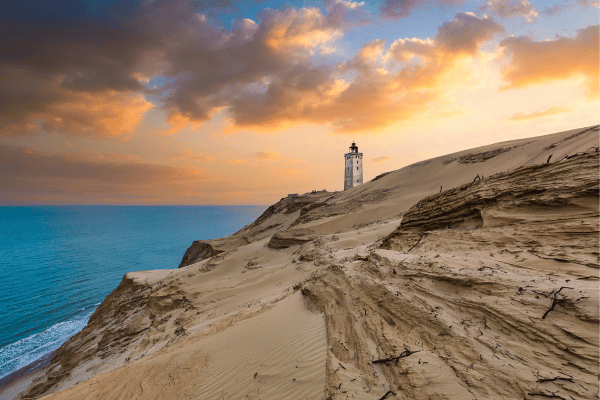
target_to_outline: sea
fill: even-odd
[[[92,313],[110,292],[118,286],[124,274],[133,271],[177,268],[186,250],[194,240],[212,239],[232,234],[255,220],[267,208],[263,206],[20,206],[16,207],[0,207],[0,379],[54,351],[85,326]]]

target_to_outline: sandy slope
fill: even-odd
[[[598,397],[598,231],[598,126],[480,148],[425,161],[388,174],[355,189],[339,193],[319,192],[281,201],[269,208],[258,220],[230,237],[196,243],[187,250],[179,269],[130,273],[94,314],[86,328],[60,348],[47,371],[21,396],[29,398],[68,399],[244,399],[343,399],[387,399],[580,398],[590,399]]]
[[[167,352],[163,351],[147,357],[141,362],[132,362],[121,368],[99,376],[67,390],[46,398],[93,399],[129,399],[133,398],[198,399],[236,398],[242,396],[248,399],[273,398],[317,398],[322,395],[325,382],[325,365],[326,341],[324,320],[321,315],[307,310],[299,293],[295,293],[271,306],[269,311],[248,319],[238,321],[218,335],[196,335],[169,348]]]

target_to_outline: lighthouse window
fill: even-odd
[[[356,169],[358,170],[359,169],[357,165]]]

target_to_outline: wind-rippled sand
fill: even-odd
[[[293,199],[285,198],[268,209],[258,220],[230,237],[194,244],[187,250],[180,269],[130,273],[98,309],[85,329],[60,348],[48,369],[21,395],[25,398],[70,399],[377,399],[594,399],[598,397],[599,352],[598,285],[599,251],[598,126],[480,148],[425,161],[385,175],[352,190],[340,193],[314,192]]]

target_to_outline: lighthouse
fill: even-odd
[[[358,152],[358,148],[354,142],[353,142],[349,149],[350,149],[350,152],[345,154],[345,168],[344,191],[360,185],[363,183],[363,173],[362,160],[363,154]]]

